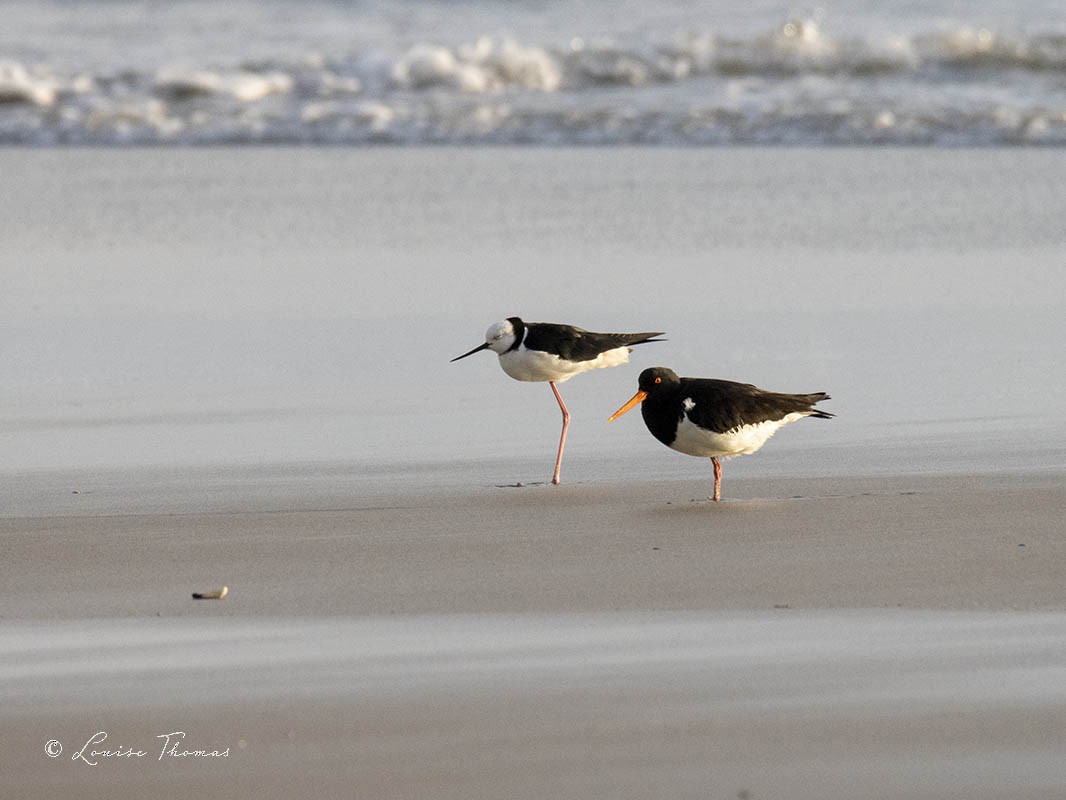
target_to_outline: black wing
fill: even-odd
[[[523,342],[528,348],[553,353],[567,360],[574,361],[592,360],[602,353],[612,349],[655,341],[662,341],[654,338],[663,332],[619,333],[603,333],[588,331],[575,326],[550,323],[525,323],[526,330]]]
[[[805,413],[823,418],[833,417],[831,413],[813,409],[814,404],[829,397],[826,393],[796,394],[779,393],[767,391],[750,384],[714,379],[697,379],[687,378],[682,380],[679,396],[683,403],[686,398],[692,400],[694,405],[685,412],[690,420],[701,427],[719,432],[724,432],[743,425],[779,420],[792,413]]]

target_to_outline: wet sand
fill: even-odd
[[[0,643],[4,784],[17,796],[132,797],[142,795],[424,797],[464,798],[761,797],[1048,797],[1065,787],[1066,594],[1062,590],[1066,545],[1061,537],[1062,476],[735,479],[719,506],[703,499],[698,480],[427,489],[345,498],[343,470],[290,475],[315,507],[299,507],[277,474],[271,493],[192,504],[176,493],[165,512],[111,513],[96,492],[54,499],[53,513],[0,519],[5,556]],[[146,754],[80,759],[87,741],[104,732],[110,745]],[[110,492],[144,494],[143,474],[112,477]],[[224,601],[194,601],[191,591],[230,586]],[[219,756],[179,756],[161,752],[174,742]],[[79,498],[97,503],[93,514],[72,511]],[[64,750],[53,759],[44,750],[53,738]],[[168,505],[157,485],[155,505]]]
[[[5,545],[4,616],[9,619],[60,620],[189,616],[355,616],[385,614],[524,613],[801,608],[904,608],[954,610],[1066,610],[1061,580],[1066,544],[1061,538],[1062,476],[729,479],[728,461],[722,504],[705,499],[710,482],[701,480],[478,487],[469,490],[419,489],[409,480],[403,493],[345,496],[343,471],[325,472],[316,483],[306,468],[273,480],[274,499],[260,495],[243,502],[234,489],[224,500],[176,495],[165,513],[109,511],[1,519]],[[230,586],[233,594],[221,604],[188,604],[190,591]],[[61,500],[105,504],[100,492],[122,499],[121,483],[93,490]],[[134,495],[150,473],[130,477],[127,490]]]

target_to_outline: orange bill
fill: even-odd
[[[607,421],[613,421],[626,413],[645,400],[648,393],[642,390],[638,390],[636,394],[626,403],[609,417]]]

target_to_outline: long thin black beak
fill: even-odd
[[[489,344],[490,343],[486,342],[463,354],[455,358],[451,359],[449,363],[456,361],[471,355],[485,349],[489,348]]]

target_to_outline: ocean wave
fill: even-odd
[[[396,54],[358,52],[330,58],[314,55],[227,66],[200,65],[114,72],[62,72],[47,63],[0,62],[0,143],[42,145],[89,144],[345,143],[650,144],[1066,144],[1066,36],[1055,34],[999,34],[979,27],[907,36],[850,38],[827,35],[813,20],[792,20],[763,35],[737,39],[701,31],[686,32],[669,41],[570,40],[546,46],[484,36],[454,47],[424,40]]]
[[[24,65],[14,62],[0,62],[0,105],[23,104],[38,106],[51,106],[56,102],[58,84],[50,75],[33,75]]]
[[[152,89],[153,93],[164,100],[181,101],[201,96],[227,96],[243,102],[255,102],[275,93],[282,94],[292,91],[295,82],[292,76],[283,72],[256,73],[246,70],[223,73],[206,70],[171,70],[161,71],[155,78]]]

